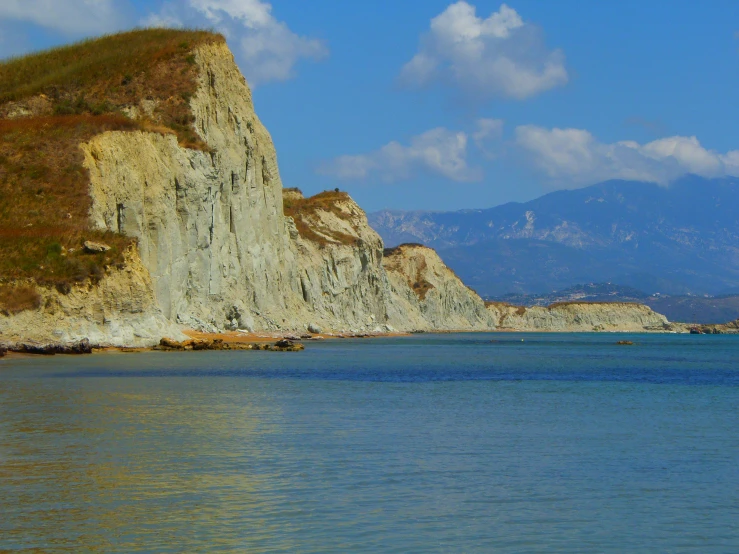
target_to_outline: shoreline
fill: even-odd
[[[192,339],[201,340],[222,340],[229,343],[252,343],[271,342],[285,339],[299,341],[311,341],[337,339],[360,338],[379,338],[399,336],[411,336],[413,333],[403,333],[399,332],[387,333],[310,333],[297,334],[290,332],[274,332],[268,331],[247,333],[238,331],[229,331],[221,333],[209,333],[190,330],[184,330],[183,333]]]
[[[234,350],[291,351],[303,349],[305,343],[327,340],[333,340],[411,337],[417,335],[477,334],[585,334],[589,335],[602,334],[618,335],[690,334],[686,331],[672,330],[619,330],[597,331],[535,330],[499,329],[484,330],[436,330],[409,332],[371,333],[307,333],[300,335],[273,331],[251,332],[230,331],[219,333],[209,333],[192,330],[182,330],[189,339],[180,343],[164,338],[158,345],[139,347],[111,346],[91,346],[89,352],[28,352],[7,350],[4,356],[0,356],[0,362],[7,360],[55,356],[77,356],[86,354],[137,353],[163,351],[197,351]]]

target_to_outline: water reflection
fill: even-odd
[[[250,525],[250,542],[268,541],[274,529],[265,524],[262,494],[264,477],[249,470],[267,454],[258,448],[271,430],[260,423],[248,404],[226,387],[202,392],[195,383],[174,393],[163,379],[125,388],[138,390],[115,390],[96,379],[66,388],[39,387],[39,382],[18,380],[4,383],[0,395],[0,509],[3,515],[0,527],[3,548],[21,547],[73,552],[150,551],[178,544],[206,544],[219,551],[243,548],[243,532],[228,533],[229,526],[237,522]]]
[[[653,551],[717,553],[738,551],[739,427],[739,339],[639,337],[640,345],[625,350],[598,337],[526,337],[526,343],[494,344],[472,335],[365,342],[344,341],[317,345],[295,358],[258,353],[202,353],[42,359],[0,365],[0,551],[79,552],[616,552]]]

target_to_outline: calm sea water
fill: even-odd
[[[0,361],[0,551],[60,552],[654,552],[739,553],[739,336],[674,336],[466,334],[308,344],[304,353],[229,352],[118,354]],[[628,337],[635,346],[615,346],[615,341]]]

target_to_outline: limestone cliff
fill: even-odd
[[[420,245],[406,244],[395,248],[386,250],[382,265],[386,270],[391,289],[391,301],[389,305],[389,319],[397,327],[433,330],[488,330],[494,328],[494,321],[481,298],[473,291],[465,286],[462,282],[443,262],[434,250]]]
[[[487,308],[494,320],[496,327],[507,330],[528,331],[582,332],[601,331],[621,331],[626,332],[663,331],[667,330],[668,322],[665,317],[640,304],[622,303],[573,303],[552,304],[547,307],[521,307],[498,303],[489,303]]]
[[[195,128],[211,152],[181,148],[174,136],[140,132],[110,132],[98,136],[83,146],[91,180],[92,209],[90,216],[96,227],[137,237],[143,264],[151,274],[156,299],[166,317],[181,324],[203,330],[214,330],[226,327],[275,328],[282,326],[285,313],[295,306],[297,271],[282,210],[282,187],[271,137],[254,113],[250,91],[224,43],[202,45],[194,53],[199,72],[199,89],[191,101]]]
[[[164,317],[155,300],[148,272],[142,265],[136,251],[127,252],[125,268],[108,272],[98,284],[87,283],[75,286],[69,291],[62,293],[54,289],[40,288],[40,308],[33,310],[26,310],[14,315],[7,314],[0,317],[0,337],[3,343],[38,341],[43,342],[75,343],[87,338],[94,344],[121,346],[141,346],[155,343],[163,336],[184,338],[179,328]]]
[[[200,87],[191,102],[195,128],[211,152],[181,148],[174,136],[140,132],[110,132],[97,136],[83,147],[91,178],[92,220],[95,227],[137,237],[143,265],[149,270],[158,304],[166,317],[185,326],[206,331],[235,328],[301,331],[311,326],[334,330],[387,331],[387,282],[381,265],[382,241],[367,224],[365,213],[346,195],[315,205],[297,221],[283,215],[283,190],[272,140],[254,112],[250,92],[225,44],[217,43],[198,47],[194,58],[200,70]]]
[[[384,332],[390,330],[388,311],[390,288],[382,265],[383,243],[375,231],[369,227],[365,213],[346,193],[326,192],[307,199],[296,189],[287,189],[284,196],[285,210],[296,256],[301,297],[312,321],[324,329]],[[407,323],[403,322],[398,328],[407,328]]]

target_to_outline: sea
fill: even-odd
[[[739,337],[699,335],[550,334],[472,333],[308,342],[305,352],[157,352],[0,359],[0,552],[62,552],[435,553],[612,553],[739,553]]]

